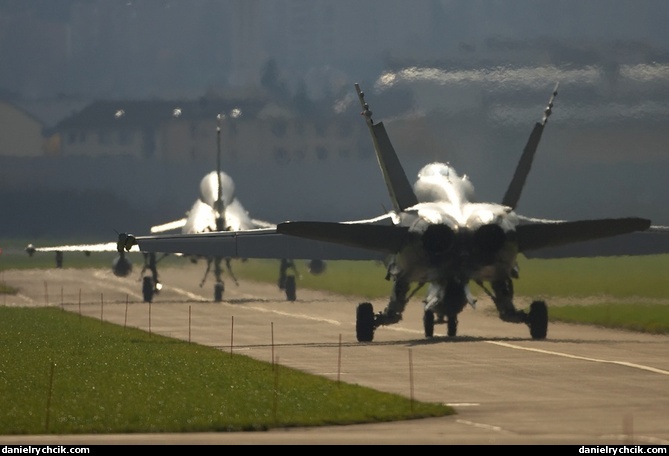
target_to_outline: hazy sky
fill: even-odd
[[[452,68],[461,66],[483,68],[500,65],[524,66],[550,63],[565,66],[633,64],[669,61],[669,35],[666,31],[669,3],[663,0],[389,0],[195,0],[0,0],[0,88],[29,97],[46,97],[60,94],[111,98],[200,96],[208,90],[240,86],[259,81],[262,68],[270,60],[275,61],[282,76],[293,86],[301,79],[311,86],[315,97],[325,89],[336,90],[348,82],[375,79],[385,71],[408,66]]]
[[[411,179],[426,159],[449,160],[472,178],[482,197],[499,200],[534,121],[538,121],[554,83],[560,80],[560,93],[520,206],[528,215],[549,217],[643,215],[669,225],[665,202],[669,196],[669,137],[665,132],[669,114],[669,1],[661,0],[308,0],[0,0],[0,97],[33,101],[47,99],[108,99],[197,98],[210,91],[239,91],[264,83],[262,77],[269,61],[277,65],[277,79],[292,89],[303,82],[314,99],[331,95],[341,102],[354,100],[353,82],[364,82],[377,119],[386,121],[391,139],[400,134],[403,115],[426,118],[422,125],[435,148],[428,151],[398,149]],[[325,169],[301,170],[262,168],[268,177],[261,186],[254,178],[260,168],[238,166],[233,174],[241,201],[256,217],[274,220],[327,217],[377,215],[388,199],[374,163],[344,163]],[[197,196],[197,184],[209,167],[195,163],[191,169],[164,169],[130,173],[119,163],[117,175],[83,180],[66,176],[67,167],[52,179],[57,191],[108,190],[137,210],[126,221],[153,210],[152,217],[182,214]],[[182,186],[178,202],[155,191],[168,180],[171,187]],[[74,206],[49,218],[50,223],[65,223],[79,214]],[[118,205],[110,202],[104,223],[123,222]],[[4,196],[20,214],[10,220],[25,217],[25,203],[5,191]],[[79,201],[71,194],[51,194],[59,204]],[[44,211],[56,205],[51,199],[42,198]],[[269,187],[276,202],[268,204],[266,191]],[[410,101],[392,104],[394,95]],[[35,227],[40,221],[20,219]],[[341,174],[348,175],[347,185],[342,185]]]

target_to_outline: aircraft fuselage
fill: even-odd
[[[465,285],[471,280],[489,281],[508,276],[516,266],[517,246],[515,242],[515,231],[518,221],[516,214],[508,207],[496,204],[471,202],[474,198],[474,188],[466,178],[458,176],[453,168],[446,164],[432,163],[419,172],[419,178],[414,187],[421,202],[399,214],[399,225],[408,227],[408,240],[394,258],[394,264],[390,272],[395,277],[402,276],[406,281],[424,283],[428,282],[447,283],[456,281]]]

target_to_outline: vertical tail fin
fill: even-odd
[[[222,115],[218,113],[217,118],[216,134],[217,132],[217,169],[216,167],[217,175],[217,198],[214,204],[214,208],[216,213],[216,227],[217,231],[221,231],[225,230],[226,223],[225,216],[225,203],[222,197],[221,161],[221,125]]]
[[[537,122],[534,127],[527,142],[522,155],[516,168],[515,173],[502,201],[503,205],[508,206],[515,210],[518,203],[523,188],[528,175],[545,126],[552,111],[554,100],[557,94],[558,84],[557,82],[550,98],[547,106],[544,111],[544,115],[541,122]]]
[[[361,90],[359,84],[355,83],[355,87],[363,110],[361,114],[364,116],[372,137],[377,159],[380,167],[395,211],[399,212],[418,203],[417,198],[400,162],[385,129],[382,122],[374,124],[371,117],[372,113],[369,109],[369,105],[364,101],[364,94]]]

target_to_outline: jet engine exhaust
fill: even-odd
[[[436,225],[429,225],[425,230],[421,238],[423,246],[432,258],[436,258],[449,252],[453,247],[455,239],[455,234],[449,226],[441,224]]]
[[[490,224],[479,227],[474,234],[474,242],[476,247],[485,253],[493,253],[499,251],[503,246],[506,241],[506,234],[500,226],[496,224]]]

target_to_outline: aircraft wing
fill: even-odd
[[[111,243],[89,244],[67,245],[43,247],[36,247],[31,244],[27,246],[25,250],[30,254],[37,252],[82,252],[86,253],[97,252],[116,252],[118,251],[116,242],[109,242]],[[132,252],[139,252],[140,250],[137,246],[133,246],[130,250]]]
[[[598,239],[564,245],[554,246],[522,252],[528,258],[540,258],[544,259],[563,258],[597,257],[614,256],[632,256],[665,254],[669,253],[669,226],[654,225],[645,230]]]
[[[406,242],[409,235],[409,228],[405,226],[363,224],[307,221],[301,222],[285,222],[278,225],[276,230],[280,233],[318,241],[322,241],[389,254],[397,253]]]
[[[144,236],[138,236],[134,238],[139,250],[145,252],[180,253],[187,255],[214,256],[236,258],[281,259],[287,258],[308,260],[312,259],[329,260],[383,260],[387,255],[382,252],[311,239],[307,239],[279,233],[276,229],[256,229],[250,230],[187,234]]]
[[[558,258],[658,254],[669,253],[669,227],[652,225],[649,219],[627,218],[573,221],[533,219],[523,218],[517,229],[519,251],[529,258]]]

